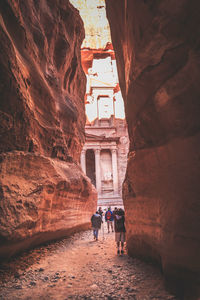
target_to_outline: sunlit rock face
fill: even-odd
[[[109,23],[106,17],[105,2],[105,0],[70,0],[70,1],[79,11],[82,19],[83,19],[85,31],[85,38],[82,44],[82,48],[98,49],[102,49],[105,48],[108,42],[111,42]]]
[[[0,45],[1,94],[0,109],[0,240],[0,255],[8,256],[19,250],[46,240],[65,235],[77,228],[84,228],[90,222],[90,216],[96,208],[96,192],[82,172],[79,166],[80,151],[84,142],[84,128],[85,124],[84,99],[86,80],[81,66],[80,47],[84,37],[83,23],[76,9],[66,0],[10,1],[5,0],[0,3],[1,14],[0,25],[1,34]]]
[[[186,0],[182,1],[168,1],[106,0],[107,14],[111,28],[111,34],[117,61],[120,83],[124,100],[130,138],[130,149],[127,173],[124,188],[124,203],[126,210],[126,220],[129,254],[152,258],[161,263],[167,282],[181,294],[189,294],[192,300],[192,294],[198,293],[200,263],[199,256],[200,247],[199,240],[199,233],[200,223],[199,219],[200,171],[199,155],[200,145],[200,116],[200,88],[199,81],[200,77],[199,56],[200,31],[199,22],[200,17],[199,2]]]

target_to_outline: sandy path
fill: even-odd
[[[116,248],[114,240],[114,233],[107,233],[106,227],[104,237],[101,230],[98,243],[93,240],[92,231],[85,232],[76,234],[70,238],[37,248],[7,263],[0,267],[0,299],[8,300],[12,299],[99,299],[133,299],[142,300],[157,299],[167,300],[177,299],[165,290],[162,277],[159,271],[150,264],[144,263],[136,259],[131,258],[126,255],[120,256],[116,256]]]

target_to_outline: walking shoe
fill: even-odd
[[[117,252],[118,256],[120,254],[120,250],[118,248]]]
[[[124,250],[121,250],[121,255],[125,254],[124,253]]]

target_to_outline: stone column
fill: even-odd
[[[100,149],[95,149],[95,165],[96,181],[96,188],[99,195],[101,194],[101,176],[100,161]]]
[[[82,150],[81,155],[81,167],[84,173],[86,174],[86,150]]]
[[[113,149],[111,150],[112,154],[112,163],[113,179],[113,183],[114,195],[118,195],[118,175],[117,160],[117,150],[115,149]]]

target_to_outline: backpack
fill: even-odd
[[[119,219],[116,219],[116,229],[119,230],[123,230],[124,228],[124,222],[123,217]]]
[[[109,211],[108,210],[106,216],[107,220],[110,220],[111,218],[111,212]]]

